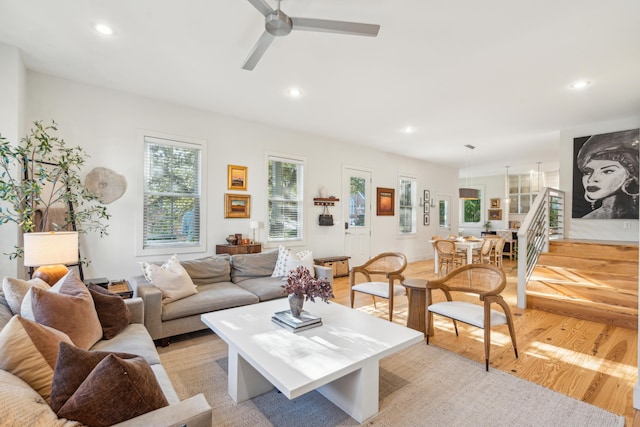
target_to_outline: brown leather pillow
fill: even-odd
[[[103,339],[111,339],[121,332],[131,321],[131,315],[123,299],[119,296],[97,285],[91,283],[87,286],[94,302],[95,307],[103,332]]]
[[[63,343],[60,347],[53,379],[52,394],[52,407],[57,412],[58,417],[78,421],[84,424],[94,426],[109,426],[169,405],[149,364],[143,357],[134,355],[102,352],[88,352]]]

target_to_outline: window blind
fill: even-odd
[[[268,162],[268,229],[270,241],[302,240],[303,236],[303,178],[304,162],[299,159],[292,159],[270,156]]]

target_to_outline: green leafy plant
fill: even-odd
[[[488,219],[483,225],[483,226],[487,232],[489,231],[492,225],[492,224]]]
[[[101,237],[107,234],[107,225],[102,221],[110,219],[106,207],[101,203],[96,195],[85,189],[80,178],[80,172],[88,156],[81,147],[68,147],[64,140],[54,135],[58,128],[54,121],[47,125],[37,120],[25,138],[18,144],[13,144],[0,134],[0,200],[4,202],[0,206],[0,224],[16,223],[22,232],[47,231],[49,227],[58,230],[75,230],[85,233],[90,231],[99,232]],[[49,216],[54,207],[61,207],[65,210],[64,219],[59,223],[47,227]],[[15,252],[8,254],[10,259],[22,256],[23,248],[15,246]]]

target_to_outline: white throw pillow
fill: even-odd
[[[185,269],[181,265],[176,255],[172,255],[162,266],[141,262],[142,269],[145,276],[155,286],[161,290],[163,298],[162,303],[164,304],[184,298],[197,293],[196,287]]]
[[[23,300],[30,288],[34,286],[43,289],[49,289],[50,287],[48,284],[39,278],[35,278],[30,280],[25,280],[8,277],[3,278],[2,288],[6,299],[11,309],[13,314],[20,314],[21,306]]]
[[[286,268],[288,260],[290,256],[290,249],[288,249],[282,245],[280,245],[278,251],[278,257],[271,277],[282,277],[286,275],[288,271]]]
[[[286,273],[283,280],[286,280],[288,275],[290,271],[295,270],[297,267],[302,266],[306,267],[309,270],[312,277],[315,277],[314,261],[312,252],[309,250],[304,250],[294,255],[289,255],[286,266]]]
[[[30,320],[35,321],[35,318],[32,307],[32,288],[29,289],[22,300],[20,311],[20,315],[24,318]],[[66,275],[61,279],[53,286],[49,288],[44,288],[51,292],[59,293],[61,287],[66,277]]]

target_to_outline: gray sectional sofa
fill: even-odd
[[[130,353],[142,356],[148,361],[170,405],[117,424],[120,426],[149,426],[156,425],[171,426],[210,427],[212,423],[212,410],[202,393],[180,402],[166,372],[162,365],[154,344],[143,324],[143,304],[140,298],[125,300],[131,316],[131,323],[121,332],[111,339],[98,341],[90,350]],[[28,384],[21,379],[6,371],[0,369],[0,406],[2,415],[0,425],[21,425],[60,426],[69,427],[82,425],[79,423],[57,418],[56,414],[39,394]],[[4,328],[13,315],[0,286],[0,331]]]
[[[200,319],[201,314],[224,309],[258,303],[262,301],[285,297],[282,277],[271,277],[277,261],[278,251],[271,251],[255,254],[242,254],[230,256],[226,254],[215,255],[188,261],[180,261],[182,265],[197,286],[198,293],[166,304],[162,304],[162,293],[142,275],[134,277],[130,281],[136,295],[144,300],[144,323],[153,340],[162,340],[164,345],[168,344],[168,338],[174,336],[208,328]],[[316,277],[324,277],[333,285],[333,272],[331,268],[314,266]]]

